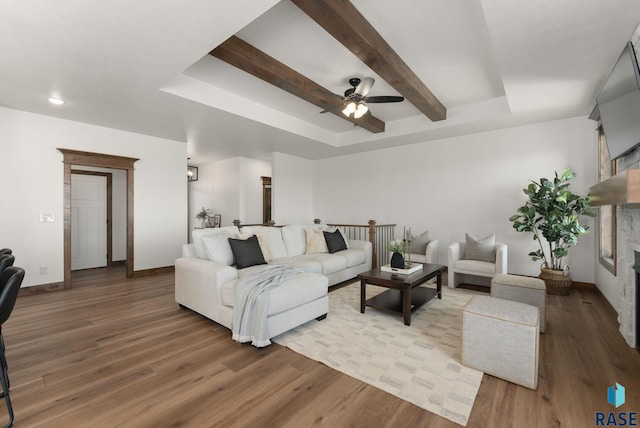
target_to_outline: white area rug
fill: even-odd
[[[367,307],[364,315],[360,313],[360,283],[356,282],[329,294],[330,307],[328,317],[321,321],[314,320],[271,340],[301,354],[378,388],[461,425],[466,426],[482,378],[483,372],[460,365],[460,318],[462,309],[474,292],[443,287],[443,300],[434,299],[412,314],[411,326],[405,326],[401,314],[395,315]],[[367,298],[386,290],[379,287],[367,285]]]

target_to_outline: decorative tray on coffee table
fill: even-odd
[[[397,273],[404,274],[410,274],[418,271],[422,269],[423,265],[420,263],[414,263],[408,262],[410,263],[405,263],[405,269],[399,268],[392,268],[389,264],[381,266],[380,270],[387,272]]]

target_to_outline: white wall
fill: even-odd
[[[307,224],[312,223],[313,219],[318,217],[314,215],[313,202],[313,194],[315,190],[313,184],[313,171],[316,165],[313,161],[281,153],[273,153],[272,201],[272,218],[278,225],[295,224]]]
[[[208,163],[204,164],[192,164],[198,167],[198,180],[187,184],[189,205],[188,216],[188,226],[189,232],[196,227],[201,227],[201,221],[194,217],[203,208],[210,209],[212,214],[219,213],[221,207],[216,203],[215,192],[215,183],[214,176],[215,172],[213,163]],[[191,242],[191,233],[188,237],[188,242]]]
[[[571,166],[578,174],[572,185],[573,192],[584,196],[597,179],[593,167],[596,154],[594,124],[585,117],[524,126],[316,161],[313,170],[313,212],[324,222],[366,224],[370,218],[380,223],[395,223],[400,234],[404,226],[416,233],[429,229],[432,239],[439,239],[439,263],[447,264],[447,245],[457,240],[464,240],[465,231],[481,237],[495,232],[497,241],[507,243],[509,247],[509,273],[538,275],[540,262],[532,262],[527,253],[538,249],[530,234],[516,232],[508,218],[526,201],[522,189],[528,185],[530,179],[551,178],[554,172]],[[567,262],[571,267],[571,277],[577,281],[594,282],[594,237],[590,234],[581,238],[577,247],[571,249]],[[280,185],[279,165],[274,165],[274,180]],[[586,224],[593,227],[593,219],[586,218]],[[304,181],[308,181],[303,171],[299,171]]]
[[[62,148],[137,158],[134,177],[134,271],[173,265],[175,258],[179,257],[187,228],[187,191],[185,175],[186,167],[186,144],[179,142],[28,113],[0,107],[0,137],[2,141],[2,155],[0,159],[0,189],[3,195],[16,197],[15,203],[4,205],[0,215],[0,245],[13,248],[17,265],[27,269],[23,286],[63,282],[63,155],[56,148]],[[40,213],[54,214],[55,221],[48,223],[39,222]],[[47,267],[48,274],[40,274],[40,267]]]
[[[244,223],[249,224],[258,224],[263,222],[263,188],[261,178],[263,176],[270,177],[272,172],[272,166],[270,162],[246,158],[241,158],[240,167],[241,167],[240,180],[240,191],[241,195],[240,202],[240,217],[236,217]]]
[[[236,157],[221,161],[199,164],[199,181],[189,183],[189,230],[200,226],[199,222],[195,220],[195,214],[203,208],[210,208],[213,214],[221,214],[222,226],[231,225],[234,219],[238,219],[245,224],[262,223],[262,183],[260,179],[263,176],[271,176],[271,162],[240,157]]]

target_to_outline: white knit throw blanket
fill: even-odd
[[[232,321],[232,339],[242,343],[251,341],[253,346],[264,347],[271,344],[267,321],[267,317],[269,309],[269,290],[291,279],[305,271],[301,268],[277,265],[267,265],[264,269],[240,279],[237,283],[235,289],[235,303]]]

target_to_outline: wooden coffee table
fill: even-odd
[[[442,273],[446,267],[438,264],[423,264],[423,268],[419,271],[409,274],[401,274],[382,271],[378,268],[359,274],[358,277],[361,281],[361,313],[365,313],[365,307],[369,306],[374,308],[403,314],[405,325],[409,326],[411,322],[411,313],[416,310],[435,297],[442,298]],[[366,283],[388,288],[389,289],[370,299],[366,300]],[[437,277],[436,288],[417,287],[433,277]]]

